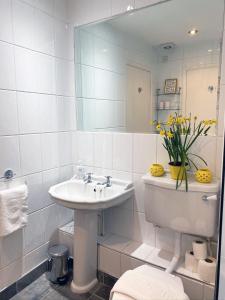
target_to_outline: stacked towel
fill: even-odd
[[[0,237],[4,237],[25,226],[27,223],[28,203],[27,205],[28,190],[26,184],[19,185],[21,186],[14,187],[0,191]]]
[[[173,276],[162,271],[157,270],[148,266],[144,266],[134,270],[125,272],[122,276],[117,282],[113,288],[111,292],[111,300],[127,299],[128,300],[177,300],[189,300],[188,296],[184,293],[183,288],[181,282],[178,282],[176,277]],[[151,275],[149,274],[148,270],[152,270]]]

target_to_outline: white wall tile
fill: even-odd
[[[48,192],[50,187],[59,183],[59,169],[57,168],[49,170],[43,172],[42,174],[43,178],[43,207],[49,206],[49,205],[54,203],[54,201],[51,196],[50,196]]]
[[[115,134],[117,133],[113,134],[113,169],[123,171],[128,171],[128,172],[132,171],[132,134],[118,133],[119,134]]]
[[[148,170],[151,164],[156,163],[156,149],[157,135],[151,134],[134,134],[133,137],[133,171],[136,173],[146,173]]]
[[[94,134],[94,165],[95,167],[99,167],[107,169],[112,169],[112,143],[113,137],[112,139],[112,134],[108,133],[98,133]]]
[[[32,251],[25,255],[23,259],[23,273],[25,274],[29,272],[37,266],[41,264],[43,262],[48,258],[48,256],[47,252],[49,247],[49,243],[45,243],[47,244],[44,244]]]
[[[211,286],[207,285],[204,285],[204,295],[203,300],[209,300],[214,299],[214,294],[215,288]]]
[[[21,48],[17,47],[15,49],[16,80],[17,84],[17,89],[24,91],[53,94],[55,90],[55,77],[54,58],[46,55]]]
[[[60,166],[67,165],[72,163],[72,137],[71,133],[67,132],[61,132],[63,133],[58,133],[58,140],[59,158],[59,164]]]
[[[42,161],[42,167],[44,170],[48,169],[57,168],[55,167],[59,166],[59,138],[58,133],[47,133],[41,135],[41,141]]]
[[[19,125],[19,129],[21,134],[30,133],[36,133],[41,132],[41,126],[42,126],[40,122],[41,117],[40,102],[40,97],[38,94],[30,93],[17,92],[18,110]]]
[[[77,159],[81,161],[82,163],[82,164],[90,166],[93,165],[94,159],[94,154],[93,156],[94,150],[94,136],[92,133],[84,132],[78,132],[77,135],[77,143],[78,149],[77,151],[78,155]]]
[[[24,229],[24,243],[23,250],[26,254],[31,251],[40,246],[44,243],[45,230],[44,226],[43,211],[39,211],[28,215],[28,221],[27,225]]]
[[[114,15],[122,13],[130,10],[135,7],[135,1],[133,0],[113,0],[112,3],[112,15]]]
[[[22,259],[19,259],[14,262],[6,267],[0,270],[0,289],[3,289],[7,287],[13,283],[16,282],[17,279],[21,277],[22,271],[23,270]]]
[[[72,62],[60,59],[57,59],[55,60],[56,64],[56,93],[57,95],[72,96],[74,95],[74,63]]]
[[[21,1],[17,0],[12,0],[13,23],[14,37],[15,43],[22,46],[29,48],[33,48],[34,46],[34,15],[35,9],[31,6]]]
[[[193,146],[190,149],[191,153],[196,154],[200,156],[207,162],[207,166],[213,173],[215,176],[216,170],[216,163],[215,165],[216,157],[216,146],[217,138],[214,136],[200,136]],[[197,158],[195,159],[193,156],[193,161],[195,161],[198,167],[201,168],[205,168],[206,166],[202,161]]]
[[[5,267],[14,261],[22,257],[23,251],[23,230],[21,229],[17,231],[6,237],[0,239],[0,249],[1,253],[0,260],[0,269]]]
[[[145,264],[143,261],[133,258],[123,254],[121,254],[121,275],[127,271],[130,270],[132,270]]]
[[[163,138],[159,135],[157,135],[157,163],[161,164],[165,167],[164,168],[168,169],[169,157],[167,152],[163,146]]]
[[[59,220],[57,208],[55,204],[46,208],[42,211],[43,215],[43,220],[44,234],[44,238],[46,242],[49,241],[53,242],[53,243],[57,241],[57,227],[59,223]]]
[[[68,9],[69,9],[68,5],[68,1],[66,0],[54,0],[54,16],[57,18],[64,20],[68,20]]]
[[[59,243],[65,245],[67,248],[68,246],[69,251],[69,255],[72,256],[73,256],[73,235],[68,234],[64,232],[63,233],[60,229],[59,234]]]
[[[70,24],[63,22],[59,20],[56,20],[55,23],[55,56],[65,59],[67,59],[72,60],[74,56],[73,35],[73,28]]]
[[[39,210],[45,206],[44,203],[43,183],[42,178],[42,173],[36,173],[34,174],[33,174],[26,176],[26,180],[27,182],[29,192],[28,197],[28,207],[29,213],[35,212],[35,211]]]
[[[61,131],[67,131],[75,129],[76,124],[75,123],[76,119],[76,115],[75,102],[72,97],[64,97],[58,96],[57,99],[57,108],[58,130]]]
[[[144,201],[146,196],[145,193],[145,185],[142,179],[142,177],[144,174],[143,175],[137,174],[133,174],[133,181],[135,189],[134,204],[134,208],[136,211],[144,213]]]
[[[101,1],[103,0],[94,0],[90,2],[89,0],[79,0],[77,1],[70,1],[70,17],[71,21],[74,25],[78,25],[85,24],[98,20],[106,18],[111,16],[111,1],[109,0]],[[89,13],[91,10],[91,14]]]
[[[36,50],[47,54],[54,55],[54,19],[47,14],[39,10],[35,10],[34,15],[34,44],[33,48]]]
[[[12,27],[11,8],[11,1],[7,0],[2,0],[0,3],[0,40],[10,42],[12,42],[12,37],[13,39],[12,32]]]
[[[0,135],[8,135],[17,134],[19,130],[18,128],[18,124],[17,105],[16,92],[6,91],[0,90],[0,108],[1,106],[0,113]]]
[[[180,277],[182,280],[184,286],[184,290],[187,295],[188,295],[190,299],[197,300],[202,300],[203,298],[203,284],[199,282],[189,279],[185,277],[180,276]]]
[[[38,95],[39,100],[40,104],[40,111],[41,115],[39,123],[41,126],[41,131],[44,132],[53,132],[58,130],[59,123],[58,116],[58,112],[57,101],[56,96],[48,95]]]
[[[7,89],[15,89],[15,74],[14,57],[14,53],[13,46],[2,42],[0,42],[0,58],[1,56],[0,65],[0,70],[1,68],[0,77],[0,88]]]
[[[21,172],[20,171],[20,164],[19,145],[18,137],[14,136],[10,137],[8,136],[6,137],[0,137],[0,174],[3,174],[6,169],[11,169],[19,176]]]
[[[38,134],[31,134],[33,135],[28,135],[20,136],[20,146],[21,166],[21,170],[23,175],[29,174],[41,171],[42,167],[41,146],[41,136]]]
[[[34,2],[35,7],[39,8],[39,9],[44,11],[45,12],[49,13],[51,15],[53,14],[54,6],[54,0],[28,0],[29,1]]]
[[[98,269],[108,274],[117,278],[119,278],[121,273],[120,268],[120,256],[119,252],[112,250],[109,249],[105,247],[100,246],[99,248],[98,255],[99,255],[98,262]]]

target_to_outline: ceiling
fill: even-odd
[[[173,42],[178,45],[181,44],[190,44],[197,41],[218,40],[222,37],[224,1],[222,0],[172,0],[135,12],[118,17],[112,20],[108,21],[113,27],[124,32],[143,38],[149,45],[156,46],[168,42]],[[195,28],[199,30],[199,33],[195,36],[188,35],[187,33],[191,28]]]

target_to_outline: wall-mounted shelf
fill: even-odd
[[[170,110],[175,111],[179,111],[182,109],[178,108],[167,108],[163,109],[159,108],[156,108],[157,111],[172,111]]]
[[[156,104],[157,108],[155,110],[157,113],[157,121],[165,121],[163,120],[159,120],[159,114],[161,118],[162,116],[161,112],[176,112],[179,114],[181,110],[180,105],[180,99],[181,91],[181,87],[179,87],[175,93],[167,93],[161,92],[161,90],[160,89],[156,89]],[[178,106],[175,108],[160,108],[159,102],[162,101],[168,101],[170,102],[168,106]],[[167,98],[163,98],[159,101],[159,99],[160,96],[168,96],[168,98],[170,97],[173,96],[178,96],[179,98],[179,103],[174,104],[176,103],[171,103],[171,101],[173,102],[173,100],[171,99],[178,99],[176,98],[168,99]],[[164,105],[163,105],[164,107],[166,106]],[[177,102],[177,100],[175,101],[176,102]]]
[[[181,87],[179,87],[177,91],[174,93],[164,93],[159,91],[162,89],[157,89],[156,92],[156,96],[170,96],[177,95],[181,95]]]

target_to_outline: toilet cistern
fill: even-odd
[[[170,179],[168,174],[162,177],[154,177],[149,174],[142,176],[145,186],[145,217],[147,221],[164,228],[174,230],[176,234],[175,239],[175,247],[174,256],[169,266],[166,271],[171,274],[176,268],[180,258],[181,252],[181,235],[184,233],[209,238],[213,237],[216,231],[217,223],[218,203],[219,181],[215,180],[211,183],[207,184],[203,184],[196,182],[193,177],[189,179],[189,189],[187,193],[185,190],[185,185],[181,186],[179,190],[176,190],[176,183],[174,180]]]

